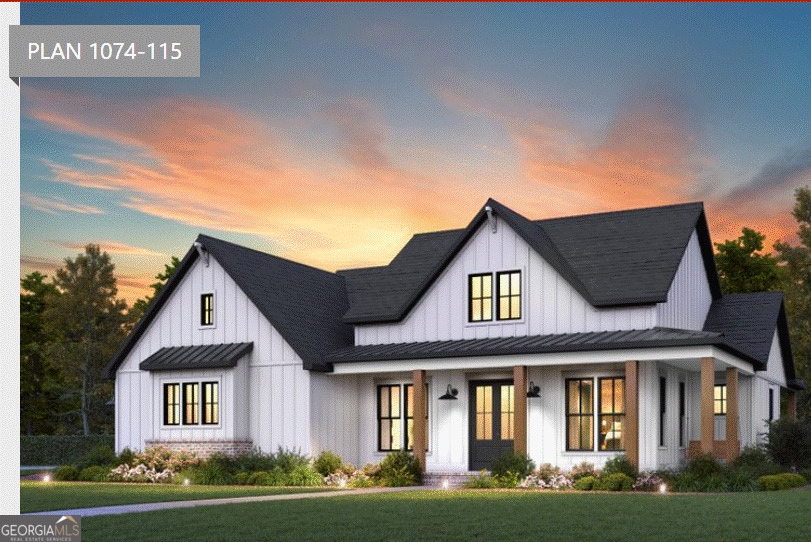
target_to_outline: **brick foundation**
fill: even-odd
[[[212,454],[217,453],[221,453],[233,456],[252,451],[253,445],[252,440],[217,439],[213,440],[181,440],[177,441],[159,440],[146,440],[144,445],[148,448],[156,446],[161,446],[169,449],[173,451],[184,451],[193,453],[198,457],[205,459]]]

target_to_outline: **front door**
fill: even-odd
[[[506,452],[513,450],[514,440],[514,388],[512,379],[501,381],[475,381],[470,383],[470,411],[469,415],[470,425],[469,431],[470,445],[470,470],[489,469],[493,459]]]

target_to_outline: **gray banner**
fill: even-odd
[[[200,33],[198,25],[17,25],[9,27],[9,76],[13,78],[20,77],[200,77]]]
[[[34,516],[24,516],[2,515],[0,519],[0,542],[81,542],[81,516],[42,515]]]

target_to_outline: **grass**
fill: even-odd
[[[425,491],[216,506],[113,516],[88,517],[82,520],[83,539],[90,541],[115,541],[123,539],[143,541],[204,539],[208,541],[251,540],[483,540],[674,540],[811,540],[811,524],[808,520],[808,511],[811,507],[811,489],[715,495],[541,493],[521,491]]]
[[[141,503],[269,495],[330,490],[321,488],[287,488],[252,486],[185,486],[160,484],[84,483],[64,482],[53,482],[47,483],[28,481],[20,481],[20,503],[21,513],[52,510]]]

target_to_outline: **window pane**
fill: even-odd
[[[402,442],[403,438],[402,431],[402,420],[398,418],[391,421],[391,428],[392,426],[391,434],[392,441],[391,442],[391,450],[400,450],[402,447]]]
[[[514,437],[514,385],[503,385],[500,387],[501,431],[501,439],[506,440],[512,440]]]
[[[485,298],[482,302],[482,320],[492,320],[492,298]]]
[[[485,275],[482,277],[482,297],[487,298],[492,298],[492,275]]]
[[[479,299],[471,299],[471,321],[479,321],[483,319],[482,306],[482,301]]]
[[[509,287],[510,279],[509,274],[499,274],[499,295],[501,296],[505,295],[509,295]]]
[[[380,416],[386,418],[390,417],[390,404],[388,388],[384,387],[379,388],[380,402]]]
[[[509,297],[499,297],[499,319],[506,319],[510,318],[509,310],[510,302]]]
[[[184,406],[183,423],[193,425],[199,423],[199,385],[196,383],[183,383],[183,402]]]
[[[510,275],[511,283],[511,295],[520,295],[520,273],[517,272]]]
[[[581,383],[580,397],[581,407],[581,412],[591,414],[593,411],[593,396],[592,391],[593,385],[591,379],[587,380],[582,380]]]
[[[512,296],[511,299],[511,305],[510,318],[518,319],[521,317],[520,302],[520,296]]]
[[[203,424],[209,424],[211,425],[219,423],[218,396],[218,383],[216,382],[203,383]]]
[[[380,439],[379,446],[380,450],[391,450],[391,420],[380,420]]]
[[[473,276],[475,277],[471,277],[471,294],[473,298],[480,298],[482,291],[482,277],[478,276]]]
[[[391,416],[398,418],[400,417],[400,385],[390,387],[391,393]]]

